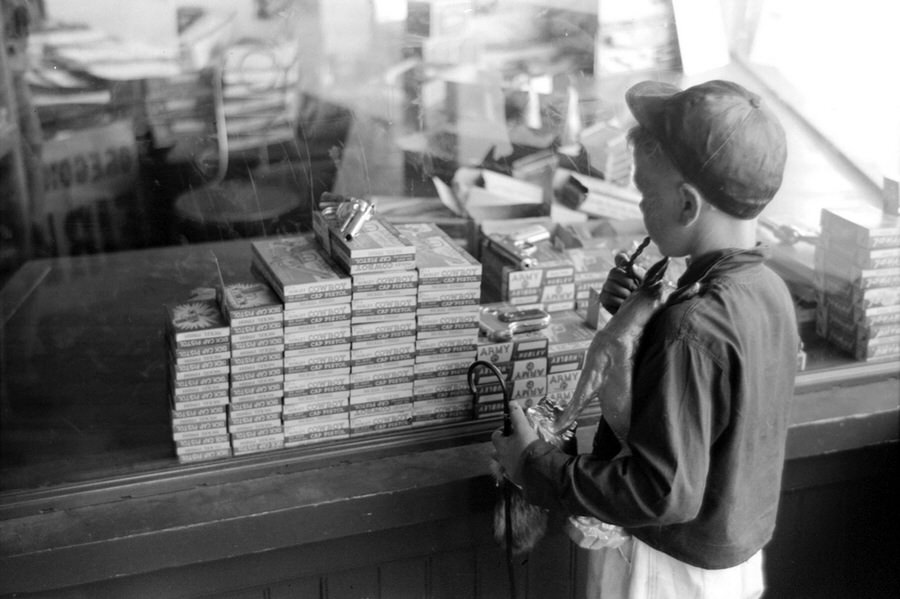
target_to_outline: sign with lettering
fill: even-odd
[[[70,132],[45,142],[43,149],[43,169],[44,197],[43,206],[38,208],[36,243],[46,253],[54,255],[74,255],[134,247],[142,229],[136,186],[138,177],[138,155],[133,129],[130,121],[118,121],[106,125]]]

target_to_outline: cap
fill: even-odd
[[[714,80],[682,90],[667,83],[647,81],[636,84],[626,92],[626,103],[639,124],[656,137],[674,164],[691,183],[697,186],[716,207],[738,218],[749,219],[757,216],[780,188],[787,155],[787,147],[784,129],[774,115],[762,106],[762,98],[732,81]]]

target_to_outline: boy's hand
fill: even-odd
[[[514,402],[510,402],[510,412],[512,427],[512,433],[508,436],[504,436],[502,430],[499,429],[493,433],[491,439],[496,451],[495,458],[503,469],[505,476],[515,484],[521,487],[523,483],[521,468],[524,450],[534,441],[538,439],[538,435],[529,422],[521,407]]]
[[[611,314],[615,314],[620,306],[638,286],[639,282],[630,276],[626,270],[629,257],[624,253],[620,253],[615,256],[616,267],[610,270],[607,279],[602,288],[599,298],[602,306]],[[634,271],[638,279],[642,279],[645,273],[644,269],[635,266]]]

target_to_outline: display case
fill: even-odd
[[[243,261],[249,248],[244,240],[221,243],[29,262],[3,290],[5,344],[4,367],[2,501],[0,505],[4,596],[27,591],[53,595],[86,593],[92,596],[203,596],[247,589],[245,597],[266,592],[315,597],[321,588],[418,592],[432,588],[435,596],[469,589],[473,596],[496,596],[506,585],[502,554],[490,535],[495,490],[489,473],[490,433],[500,425],[498,417],[182,466],[174,456],[165,391],[161,304],[167,294],[205,282],[211,276],[209,252],[214,251],[226,269]],[[889,514],[895,483],[898,380],[896,362],[855,363],[826,346],[810,345],[808,370],[799,374],[788,446],[782,524],[767,561],[774,588],[791,589],[797,567],[811,575],[817,570],[794,551],[813,550],[807,535],[854,529],[866,546],[887,547],[889,530],[877,527],[878,514]],[[555,596],[560,588],[575,588],[585,560],[556,528],[518,574],[537,596]],[[844,553],[845,542],[828,541],[846,570],[828,584],[859,584],[856,559]],[[581,422],[581,443],[586,447],[597,418],[589,412]],[[863,565],[882,576],[878,558]],[[560,581],[547,580],[545,567],[558,574]],[[818,502],[812,515],[807,502]]]
[[[495,597],[509,594],[504,555],[491,536],[492,512],[497,495],[489,470],[491,433],[501,425],[498,415],[184,465],[175,456],[167,395],[164,304],[249,269],[252,236],[220,235],[220,230],[187,243],[161,243],[129,250],[36,258],[23,265],[1,289],[0,417],[0,596],[183,597]],[[461,80],[448,57],[466,56],[473,38],[453,29],[481,10],[489,18],[495,2],[410,2],[404,20],[389,12],[386,3],[354,2],[371,29],[332,12],[339,3],[297,2],[298,25],[322,46],[301,61],[316,75],[300,79],[312,125],[300,130],[321,141],[287,157],[282,167],[305,159],[301,187],[314,197],[324,190],[368,197],[387,194],[402,206],[436,199],[435,177],[448,185],[459,166],[477,167],[499,138],[518,148],[557,147],[566,127],[565,111],[575,97],[586,129],[599,123],[620,123],[624,90],[636,80],[655,77],[684,85],[710,78],[734,79],[760,91],[785,124],[791,149],[784,186],[766,214],[775,222],[808,232],[817,229],[820,209],[882,206],[882,186],[821,136],[793,103],[739,54],[727,63],[686,73],[677,48],[670,3],[648,3],[644,21],[627,22],[589,2],[545,3],[516,1],[514,15],[544,19],[490,47],[494,60],[517,69]],[[824,596],[886,596],[897,586],[895,528],[900,368],[899,360],[859,361],[817,336],[812,316],[798,305],[807,363],[797,378],[778,528],[766,556],[769,597]],[[544,541],[514,568],[519,588],[536,597],[582,597],[586,558],[554,521]],[[814,243],[784,239],[761,227],[761,240],[774,246],[776,266],[799,298],[809,293],[814,267]],[[635,49],[602,50],[604,20],[617,39],[646,40],[641,25],[653,33],[654,62]],[[152,184],[161,202],[183,193],[184,164],[175,164]],[[295,191],[299,183],[260,167],[255,153],[248,172]],[[593,408],[579,422],[579,444],[586,449],[600,414]],[[540,126],[524,127],[534,97],[540,98]],[[442,97],[440,112],[410,110],[411,104]],[[498,122],[487,117],[498,99],[512,117]],[[500,95],[482,94],[484,81],[504,81]],[[157,206],[145,214],[175,222],[175,212]],[[477,131],[472,144],[446,144],[448,138]],[[570,44],[538,44],[560,30]],[[441,27],[449,27],[453,45],[439,45]],[[262,235],[284,234],[283,221]],[[723,3],[749,10],[751,3]],[[488,18],[480,28],[504,22]]]

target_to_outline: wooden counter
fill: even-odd
[[[390,597],[427,588],[432,596],[493,597],[506,592],[502,554],[490,538],[490,513],[495,495],[488,472],[490,433],[500,425],[496,418],[191,465],[179,465],[174,457],[165,393],[162,303],[182,298],[194,287],[216,284],[213,251],[226,271],[236,272],[250,265],[249,241],[239,241],[30,262],[3,290],[2,420],[2,489],[0,503],[0,597],[29,592],[53,595],[180,597],[243,591],[234,597],[315,596],[359,596],[362,588]],[[896,458],[900,388],[897,363],[855,364],[823,347],[811,346],[811,362],[822,367],[800,374],[788,444],[785,494],[819,486],[883,478]],[[555,529],[529,561],[561,572],[547,580],[546,570],[520,565],[519,572],[532,596],[574,596],[584,559]],[[589,414],[583,421],[579,438],[585,448],[597,417]],[[311,593],[291,596],[300,587]]]

